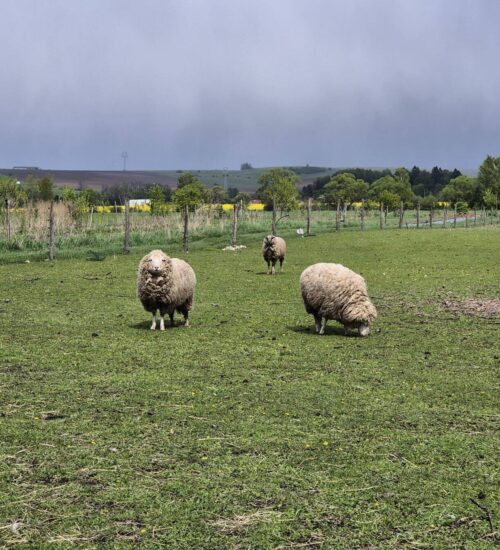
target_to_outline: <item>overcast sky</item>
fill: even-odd
[[[121,169],[121,151],[128,151],[128,169],[238,168],[243,161],[258,166],[311,164],[327,166],[403,166],[476,168],[487,154],[500,155],[500,0],[0,0],[2,43],[0,50],[0,166],[29,165],[55,169]]]

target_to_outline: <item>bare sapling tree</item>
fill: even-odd
[[[49,218],[48,220],[49,224],[48,247],[48,259],[51,261],[55,259],[55,226],[54,203],[54,199],[52,198],[49,205]]]
[[[189,214],[202,204],[205,192],[205,190],[201,182],[190,173],[186,172],[178,179],[178,187],[174,194],[174,202],[181,213],[183,222],[183,249],[185,253],[189,252]]]
[[[313,198],[309,197],[307,203],[307,221],[306,232],[306,236],[311,236],[311,230],[310,232],[311,224],[312,202]]]
[[[124,242],[123,249],[125,253],[130,253],[130,204],[129,199],[125,200],[124,215]]]
[[[274,168],[264,172],[259,178],[258,183],[257,195],[264,199],[267,205],[272,207],[272,226],[271,231],[274,236],[276,232],[277,225],[281,219],[288,217],[288,212],[298,207],[298,193],[296,185],[298,180],[297,175],[290,170],[282,168]],[[280,216],[276,213],[280,210]]]

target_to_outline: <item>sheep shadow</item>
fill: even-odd
[[[150,330],[151,324],[151,320],[147,320],[141,322],[130,324],[128,328],[139,330],[145,330],[155,332]],[[185,328],[183,321],[174,321],[174,326],[169,325],[171,321],[165,320],[165,332],[172,329]],[[156,332],[160,332],[159,327],[159,322],[158,320]]]
[[[327,325],[326,327],[324,336],[332,335],[346,337],[358,337],[357,333],[350,332],[349,334],[345,334],[343,326],[337,326],[333,325],[331,326]],[[300,334],[308,334],[312,336],[320,336],[316,333],[314,325],[315,324],[307,326],[288,326],[287,329]]]

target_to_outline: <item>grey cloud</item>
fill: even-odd
[[[496,25],[500,15],[500,4],[495,0],[470,1],[466,0],[354,0],[346,1],[308,0],[180,0],[124,0],[9,0],[0,4],[0,16],[7,39],[0,51],[1,80],[0,85],[0,166],[24,164],[55,168],[120,168],[122,149],[129,152],[129,168],[236,167],[245,160],[257,165],[300,164],[387,166],[403,165],[476,167],[488,153],[499,154],[500,76],[497,60],[500,43]]]

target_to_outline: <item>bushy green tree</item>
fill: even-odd
[[[500,196],[500,157],[495,157],[488,155],[479,168],[478,179],[479,184],[483,193],[487,190],[491,190],[494,195]]]
[[[151,215],[158,215],[164,212],[164,206],[166,202],[164,189],[159,185],[154,185],[149,188],[147,192],[147,196],[150,201]]]
[[[19,205],[25,203],[27,199],[27,194],[17,182],[14,178],[4,176],[0,178],[0,207],[3,207],[8,200],[11,207]]]
[[[178,180],[177,189],[179,189],[185,186],[192,184],[198,184],[202,185],[199,179],[190,172],[184,172],[179,176]]]
[[[54,185],[52,179],[49,177],[44,177],[38,181],[38,186],[39,198],[44,201],[52,200],[54,197]]]
[[[184,185],[176,190],[173,195],[174,202],[179,210],[183,210],[187,208],[187,210],[192,210],[203,203],[205,195],[205,190],[201,182],[197,181],[192,183]]]
[[[329,183],[324,186],[325,195],[325,201],[329,204],[336,204],[340,201],[341,204],[345,205],[355,201],[360,201],[367,197],[368,191],[368,185],[365,181],[358,179],[351,173],[341,173],[332,177]]]
[[[375,181],[371,186],[369,190],[371,197],[381,202],[381,193],[388,192],[399,197],[399,203],[401,200],[407,204],[412,203],[413,195],[409,179],[403,178],[401,174],[394,176],[385,176]]]
[[[471,206],[474,204],[477,194],[477,179],[467,176],[462,175],[453,179],[442,189],[441,194],[442,199],[453,204],[460,202],[464,202]]]

